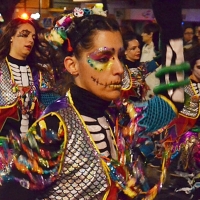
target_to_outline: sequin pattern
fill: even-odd
[[[11,81],[11,76],[8,68],[6,64],[5,60],[0,63],[0,70],[1,74],[0,81],[0,91],[3,91],[0,94],[0,106],[7,106],[13,104],[17,99],[17,93],[13,93],[12,87],[13,88]]]
[[[58,180],[51,188],[47,193],[42,195],[38,200],[44,199],[61,200],[81,200],[90,199],[94,200],[98,199],[102,199],[102,195],[106,190],[108,186],[107,179],[98,154],[94,148],[86,131],[84,128],[82,123],[78,116],[74,111],[72,107],[68,107],[67,109],[61,110],[59,112],[64,119],[67,125],[68,133],[68,141],[66,150],[64,163],[62,171]]]
[[[193,102],[191,99],[191,97],[195,95],[195,94],[191,86],[192,85],[186,85],[184,89],[186,94],[189,95],[190,99],[185,100],[188,101],[184,106],[184,107],[180,113],[188,117],[197,118],[199,114],[199,102]]]

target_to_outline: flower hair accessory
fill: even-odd
[[[68,44],[68,49],[66,49],[70,52],[74,51],[73,50],[70,43],[69,39],[67,36],[67,31],[72,22],[73,18],[76,17],[81,17],[95,14],[98,15],[106,16],[107,15],[107,11],[103,11],[102,7],[96,6],[95,5],[92,9],[84,8],[83,9],[81,8],[75,7],[72,13],[66,15],[57,21],[54,27],[51,31],[51,32],[45,35],[45,39],[56,49],[58,49],[58,47],[63,45],[64,41],[67,40]]]

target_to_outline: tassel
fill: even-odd
[[[70,53],[71,51],[72,53],[73,49],[70,42],[69,38],[67,38],[68,45],[67,49]]]

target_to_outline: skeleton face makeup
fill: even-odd
[[[122,38],[120,32],[116,31],[115,32],[109,31],[98,31],[93,42],[93,48],[87,51],[82,53],[81,57],[77,59],[78,74],[75,78],[75,82],[78,86],[83,88],[91,92],[97,96],[105,100],[109,100],[110,101],[119,97],[122,85],[122,80],[123,76],[124,68],[123,64],[121,60],[123,53],[123,45]]]

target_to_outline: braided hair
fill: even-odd
[[[82,50],[86,50],[91,48],[93,44],[93,40],[95,36],[97,31],[120,31],[120,28],[117,21],[115,19],[106,17],[104,16],[94,14],[94,15],[85,16],[81,17],[75,17],[72,23],[67,30],[67,34],[70,41],[71,46],[73,50],[73,53],[77,58],[81,56],[80,55]],[[63,45],[63,49],[66,53],[70,52],[66,52],[68,44],[66,40]]]

